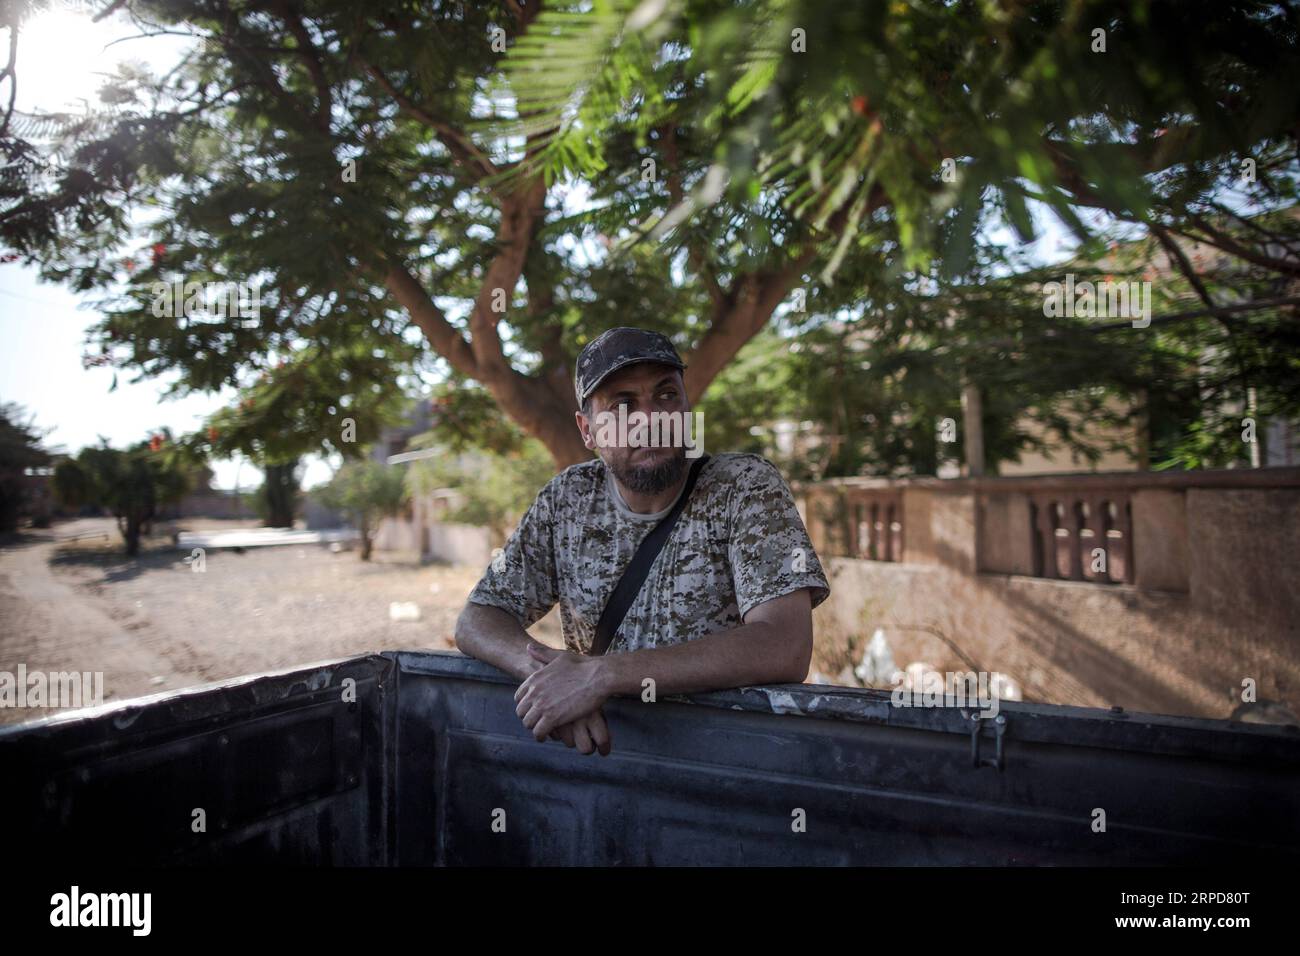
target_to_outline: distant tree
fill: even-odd
[[[942,461],[965,461],[966,439],[961,400],[964,385],[974,386],[982,396],[984,463],[989,474],[1029,452],[1064,453],[1094,463],[1106,454],[1127,453],[1140,468],[1228,467],[1249,464],[1251,446],[1241,438],[1246,419],[1258,419],[1256,440],[1263,444],[1267,418],[1300,419],[1300,326],[1294,306],[1269,305],[1300,291],[1300,284],[1237,254],[1188,251],[1195,284],[1152,234],[1128,241],[1116,229],[1116,241],[1085,249],[1058,266],[1032,266],[1006,247],[981,242],[966,273],[953,277],[939,271],[887,280],[878,273],[892,264],[851,259],[840,272],[855,293],[827,309],[782,316],[781,334],[764,333],[747,345],[705,398],[707,440],[716,448],[751,450],[773,457],[792,478],[933,475]],[[1150,283],[1151,327],[1135,328],[1131,319],[1044,315],[1045,286],[1067,273],[1078,283]],[[1278,251],[1300,221],[1295,208],[1223,226],[1275,237]],[[779,450],[771,425],[792,421],[804,441],[792,456]]]
[[[259,493],[259,510],[267,527],[293,527],[299,493],[299,462],[295,460],[287,463],[265,466],[264,471],[264,481]]]
[[[541,489],[554,474],[553,464],[543,445],[535,440],[525,439],[516,446],[500,450],[468,449],[456,452],[444,446],[441,454],[431,458],[416,460],[408,466],[407,485],[413,494],[424,494],[441,489],[454,489],[461,500],[443,516],[447,520],[488,527],[495,542],[504,542],[509,526],[518,521]]]
[[[32,477],[27,474],[28,469],[45,467],[50,464],[51,454],[41,446],[42,434],[27,416],[22,406],[16,403],[2,403],[0,407],[0,532],[11,532],[17,529],[19,520],[23,515]]]
[[[111,448],[107,443],[85,448],[75,457],[60,461],[55,468],[53,482],[56,496],[68,507],[97,506],[108,510],[116,519],[128,555],[137,555],[142,538],[163,506],[179,501],[192,488],[197,465],[187,450],[173,443],[169,432],[165,430],[145,441],[124,450]]]
[[[270,360],[229,406],[211,415],[204,426],[183,440],[194,453],[214,460],[241,454],[262,470],[265,477],[258,496],[258,510],[268,527],[291,527],[299,494],[300,462],[308,454],[337,455],[346,460],[357,458],[381,433],[384,426],[398,423],[410,402],[395,367],[417,365],[415,351],[402,343],[381,345],[360,327],[351,338],[337,343],[323,343],[300,351],[287,360]]]
[[[313,492],[324,506],[347,515],[355,525],[361,537],[361,560],[370,561],[374,536],[383,518],[397,514],[407,500],[408,494],[403,470],[399,467],[385,465],[368,459],[345,462],[328,483]]]

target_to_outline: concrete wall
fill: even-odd
[[[1021,685],[1026,700],[1223,718],[1241,703],[1242,680],[1254,679],[1259,700],[1278,701],[1300,715],[1300,480],[1283,487],[1230,487],[1236,478],[1221,479],[1219,487],[1133,487],[1132,475],[1122,493],[1131,494],[1136,581],[1130,585],[1030,577],[1030,532],[1023,489],[1004,479],[903,484],[906,543],[902,562],[891,563],[831,556],[837,546],[821,521],[809,525],[832,579],[832,597],[816,611],[817,644],[814,667],[832,678],[858,659],[875,628],[884,628],[899,668],[918,660],[942,671],[972,669],[1005,672]],[[819,485],[800,492],[817,496]],[[1105,479],[1097,475],[1089,492]]]
[[[488,528],[443,520],[448,508],[447,496],[423,495],[412,498],[398,516],[382,519],[374,534],[373,543],[374,550],[406,553],[421,560],[486,567],[492,556],[492,549],[501,544]],[[328,527],[336,527],[349,523],[316,506],[309,516],[308,528],[313,527],[312,520],[334,520]]]
[[[224,519],[229,518],[257,519],[258,515],[256,507],[242,501],[234,494],[227,494],[217,491],[188,494],[178,502],[159,509],[165,518],[204,517]]]
[[[472,525],[441,522],[429,526],[427,539],[428,547],[427,556],[433,560],[456,564],[463,564],[486,568],[492,557],[491,535],[487,528]]]
[[[1092,420],[1086,420],[1080,415],[1067,410],[1062,413],[1071,426],[1087,435],[1090,441],[1100,448],[1107,448],[1095,462],[1062,446],[1060,439],[1035,420],[1023,416],[1017,423],[1018,428],[1043,443],[1043,450],[1025,449],[1018,460],[999,463],[999,475],[1012,476],[1075,473],[1083,471],[1106,472],[1137,471],[1138,465],[1133,456],[1124,451],[1113,450],[1107,446],[1125,449],[1137,448],[1141,445],[1140,428],[1133,422],[1117,425],[1103,426]],[[1107,410],[1116,415],[1124,415],[1129,410],[1120,402],[1113,398],[1107,401]]]
[[[423,527],[409,518],[383,518],[373,538],[373,546],[375,550],[386,551],[415,552],[417,555],[423,553]]]
[[[373,544],[377,550],[412,552],[423,560],[485,567],[491,560],[493,548],[503,542],[496,541],[490,528],[446,521],[447,503],[445,497],[417,496],[409,504],[404,515],[382,520]]]
[[[418,523],[410,519],[390,519],[383,520],[374,539],[374,549],[384,551],[410,552],[425,560],[481,566],[486,566],[491,559],[492,547],[490,529],[477,526],[446,522]]]

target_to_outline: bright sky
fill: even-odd
[[[146,379],[132,385],[133,372],[119,372],[117,388],[111,392],[113,369],[81,366],[86,330],[97,318],[90,305],[100,294],[75,294],[62,286],[40,283],[36,267],[0,263],[0,400],[22,403],[39,428],[51,429],[44,442],[73,452],[104,437],[117,446],[137,441],[165,425],[177,433],[193,431],[208,415],[227,404],[233,393],[164,400],[161,396],[170,380]],[[173,36],[130,39],[140,32],[121,14],[96,24],[91,20],[91,5],[80,0],[53,0],[49,10],[24,23],[19,37],[17,108],[24,111],[81,108],[80,100],[94,101],[99,84],[124,60],[144,61],[158,74],[176,65],[189,40]],[[213,462],[218,487],[248,487],[260,482],[260,472],[245,461]],[[329,478],[329,468],[320,460],[309,461],[304,487]]]

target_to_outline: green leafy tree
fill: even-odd
[[[445,520],[477,525],[489,528],[495,542],[504,542],[509,527],[518,521],[541,489],[554,474],[552,462],[544,447],[535,440],[525,438],[514,447],[501,451],[467,450],[457,453],[446,447],[444,454],[412,462],[407,478],[408,488],[416,495],[451,488],[458,493],[459,501],[444,514]]]
[[[1250,446],[1241,439],[1251,395],[1257,417],[1300,417],[1300,328],[1291,309],[1274,305],[1289,286],[1272,271],[1228,253],[1186,252],[1202,296],[1157,239],[1150,237],[1089,248],[1056,267],[1032,266],[1002,247],[983,242],[967,274],[947,278],[938,269],[922,279],[900,275],[896,282],[860,273],[866,261],[845,263],[844,274],[869,292],[829,313],[786,314],[777,322],[782,334],[756,338],[720,378],[708,438],[768,454],[793,477],[934,474],[941,460],[965,459],[962,387],[974,386],[983,398],[984,463],[991,474],[1029,451],[1064,449],[1094,462],[1107,452],[1126,452],[1142,467],[1221,467],[1248,463]],[[1134,328],[1132,321],[1044,315],[1044,287],[1069,272],[1080,282],[1151,282],[1153,317],[1150,328]],[[812,451],[783,456],[768,426],[781,419],[811,424],[817,440]],[[1248,221],[1263,234],[1285,238],[1294,211]],[[944,418],[956,424],[951,444],[940,439]]]
[[[50,464],[52,456],[41,444],[43,435],[18,403],[0,403],[0,532],[16,531],[20,519],[26,511],[31,478],[28,469],[43,469]]]
[[[179,501],[192,488],[196,469],[196,462],[186,449],[172,442],[170,433],[165,430],[150,439],[126,449],[115,449],[106,444],[84,448],[76,457],[62,460],[55,467],[53,482],[56,495],[63,504],[75,508],[91,506],[104,508],[115,517],[128,555],[138,554],[142,538],[163,506]]]
[[[326,485],[314,490],[320,502],[326,507],[347,515],[355,525],[361,537],[361,559],[368,562],[371,558],[374,536],[383,517],[396,515],[409,497],[401,467],[389,466],[367,459],[345,462]]]
[[[1241,461],[1240,406],[1249,391],[1267,413],[1294,416],[1300,225],[1295,216],[1299,96],[1292,78],[1300,62],[1295,3],[1047,2],[1014,8],[982,3],[825,4],[812,0],[767,0],[731,5],[673,0],[650,9],[630,1],[597,5],[585,19],[551,7],[507,59],[506,73],[540,80],[516,129],[544,131],[531,168],[591,179],[603,190],[631,137],[646,156],[679,155],[673,205],[660,216],[628,218],[669,248],[685,247],[704,286],[725,242],[708,224],[734,220],[728,200],[744,194],[780,207],[797,226],[831,230],[832,252],[819,258],[793,386],[807,388],[800,405],[826,432],[825,461],[802,463],[821,474],[931,472],[939,460],[934,421],[959,415],[958,395],[967,384],[984,395],[985,456],[994,466],[1043,441],[1017,424],[1035,418],[1062,442],[1095,458],[1103,449],[1088,426],[1128,416],[1151,422],[1150,460],[1169,467]],[[1081,242],[1082,272],[1121,272],[1098,264],[1114,226],[1131,226],[1167,257],[1155,329],[1145,336],[1073,322],[1043,322],[1041,284],[1059,276],[989,259],[982,236],[1035,239],[1034,207],[1052,211]],[[762,246],[762,232],[736,233],[747,248]],[[1235,265],[1221,278],[1209,264],[1225,256]],[[1193,244],[1213,255],[1183,254]]]
[[[204,427],[184,440],[194,452],[213,459],[242,454],[263,470],[265,478],[259,494],[258,510],[269,527],[292,527],[299,490],[298,477],[302,457],[312,453],[354,458],[380,435],[385,426],[397,423],[409,400],[401,382],[394,378],[394,365],[415,363],[414,351],[400,342],[382,349],[366,330],[358,330],[354,339],[304,348],[287,358],[268,363],[230,405],[211,416]]]
[[[664,177],[643,178],[636,143],[621,137],[622,163],[606,185],[617,206],[606,211],[567,198],[582,185],[525,168],[541,135],[498,136],[485,125],[495,115],[518,115],[519,93],[501,67],[504,48],[528,36],[541,5],[315,2],[252,7],[226,1],[142,0],[123,4],[148,30],[185,30],[202,39],[183,68],[163,79],[125,71],[104,93],[114,108],[98,129],[55,116],[52,136],[71,157],[111,140],[133,176],[130,188],[113,192],[115,216],[88,226],[65,218],[67,238],[46,253],[46,276],[84,288],[122,288],[95,334],[112,363],[150,373],[179,372],[178,390],[248,386],[248,371],[264,368],[270,355],[307,362],[321,343],[355,342],[384,351],[384,373],[330,383],[333,402],[409,371],[401,346],[420,348],[436,371],[478,383],[523,431],[543,442],[558,465],[589,458],[573,426],[572,360],[582,343],[611,323],[633,321],[674,332],[691,359],[688,387],[697,397],[746,340],[758,331],[815,255],[817,241],[775,207],[741,195],[734,220],[717,220],[722,270],[700,285],[684,248],[666,255],[649,247],[626,261],[609,252],[629,232],[628,202],[646,219],[667,209],[681,179],[663,149]],[[262,304],[258,320],[207,313],[157,315],[155,289],[174,281],[260,281]],[[708,144],[685,137],[671,149],[683,164],[709,152]],[[124,215],[147,213],[144,235],[122,227]]]
[[[1288,281],[1298,276],[1286,242],[1207,214],[1249,172],[1251,199],[1272,207],[1294,196],[1299,60],[1294,2],[1191,0],[1052,0],[1015,6],[987,2],[835,4],[814,0],[478,3],[317,0],[251,5],[224,0],[103,0],[131,12],[148,32],[186,31],[200,39],[183,68],[160,79],[129,68],[106,88],[96,117],[45,117],[67,165],[60,194],[87,180],[108,201],[84,214],[70,208],[56,218],[62,239],[39,247],[46,275],[84,289],[125,288],[95,333],[111,362],[152,374],[179,372],[179,389],[241,386],[274,355],[312,361],[312,346],[351,341],[383,351],[387,382],[408,371],[397,343],[419,350],[435,373],[484,388],[504,413],[563,465],[588,457],[572,425],[572,356],[599,329],[630,320],[671,333],[686,353],[688,393],[696,400],[796,290],[816,313],[832,316],[846,297],[887,298],[888,290],[857,285],[855,275],[897,285],[937,267],[948,280],[967,276],[991,214],[1021,240],[1034,236],[1033,203],[1051,209],[1081,240],[1094,237],[1093,210],[1168,237],[1198,237]],[[154,283],[176,280],[260,281],[264,303],[256,321],[217,314],[158,315]],[[301,395],[318,420],[318,398],[357,397],[372,375]],[[1268,307],[1294,317],[1292,293]],[[149,213],[143,234],[127,227],[139,212]]]
[[[20,76],[20,36],[27,20],[55,7],[49,0],[8,0],[0,6],[0,63],[0,210],[0,244],[13,251],[0,255],[0,263],[18,259],[38,263],[69,225],[90,230],[101,227],[124,228],[126,220],[117,196],[133,187],[133,157],[123,148],[122,131],[108,132],[113,123],[112,102],[105,100],[103,111],[33,116],[15,110]],[[72,145],[69,134],[95,140],[82,148]],[[147,136],[146,123],[130,130],[129,136]],[[167,118],[159,116],[155,121],[166,124]]]
[[[755,0],[739,4],[669,0],[651,9],[632,0],[608,0],[581,18],[562,5],[545,8],[534,31],[511,50],[505,70],[522,90],[524,77],[536,83],[520,100],[525,116],[507,130],[540,132],[539,147],[523,169],[598,178],[630,129],[645,138],[668,121],[711,147],[706,166],[686,170],[679,201],[662,221],[646,223],[646,231],[668,234],[730,193],[768,194],[800,220],[823,228],[841,214],[848,219],[821,274],[828,282],[853,249],[898,247],[907,270],[940,260],[948,276],[961,275],[970,263],[988,210],[1024,239],[1035,233],[1028,203],[1044,202],[1084,241],[1096,235],[1079,211],[1101,208],[1126,220],[1197,232],[1226,247],[1236,239],[1206,225],[1202,211],[1226,185],[1247,182],[1260,197],[1295,190],[1290,175],[1300,97],[1292,80],[1300,60],[1295,3],[1247,2],[1225,6],[1212,0],[1053,0],[1017,7],[963,0],[954,3],[828,4],[812,0]],[[1276,249],[1257,256],[1282,273],[1296,275],[1296,266]]]

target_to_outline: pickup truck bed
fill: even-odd
[[[535,743],[514,715],[513,680],[488,666],[454,653],[393,652],[324,664],[52,717],[0,730],[0,763],[8,772],[0,806],[22,853],[68,861],[180,865],[223,863],[350,865],[580,864],[1114,865],[1300,863],[1300,729],[1002,701],[1003,722],[975,721],[959,708],[895,708],[887,692],[807,685],[752,688],[657,701],[614,700],[607,707],[614,748],[611,757],[583,756],[555,742]],[[1105,832],[1094,831],[1097,808],[1105,812]]]

